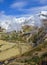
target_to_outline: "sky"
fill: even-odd
[[[43,10],[45,11],[46,10],[47,12],[47,0],[0,0],[0,16],[1,14],[6,15],[7,15],[11,16],[9,15],[19,17],[24,16],[28,16],[36,14]]]
[[[47,11],[47,0],[0,0],[0,26],[4,27],[4,28],[9,28],[9,24],[12,24],[12,28],[14,26],[15,29],[15,26],[17,26],[18,27],[18,25],[15,25],[13,23],[21,23],[22,21],[24,21],[25,18],[27,19],[26,17],[33,19],[33,21],[30,21],[38,24],[37,25],[40,23],[38,16],[35,15],[40,13],[41,11]],[[34,17],[32,18],[32,17]],[[36,21],[38,21],[36,22]],[[35,18],[34,18],[35,17]],[[38,23],[37,22],[38,22]],[[6,25],[5,25],[6,24]],[[10,26],[11,27],[11,26]]]

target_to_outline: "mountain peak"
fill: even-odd
[[[0,23],[2,23],[0,25],[1,27],[6,29],[8,31],[18,30],[16,31],[20,30],[22,25],[27,25],[36,26],[40,26],[42,23],[40,19],[47,19],[47,11],[41,11],[40,14],[40,16],[36,15],[32,16],[34,15],[27,17],[22,17],[18,18],[10,16],[7,17],[7,16],[4,17],[3,15],[0,19]]]
[[[41,11],[41,13],[39,14],[43,15],[47,15],[47,11]]]
[[[41,11],[40,14],[40,19],[47,19],[47,11]]]

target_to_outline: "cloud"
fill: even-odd
[[[34,7],[26,9],[21,9],[21,12],[24,12],[26,16],[27,15],[31,15],[36,14],[42,11],[47,11],[47,6],[41,6],[39,7]]]
[[[41,6],[39,7],[34,7],[26,9],[22,8],[19,10],[23,13],[21,14],[17,14],[16,17],[26,17],[36,14],[40,13],[42,11],[47,11],[47,6]],[[1,14],[5,14],[5,11],[1,11],[0,14],[1,16]],[[13,16],[13,15],[12,14],[12,16]]]
[[[39,0],[39,3],[44,4],[46,4],[47,2],[47,0]]]
[[[4,14],[5,12],[6,11],[1,11],[0,14]]]
[[[35,13],[33,14],[38,13],[42,11],[47,11],[47,6],[42,6],[40,7],[36,7],[28,9],[28,11],[33,13]]]
[[[33,7],[33,8],[24,9],[24,8],[19,9],[22,11],[25,12],[25,14],[20,14],[20,15],[14,16],[12,15],[10,16],[10,15],[5,15],[5,11],[2,11],[0,12],[0,22],[2,22],[2,26],[7,29],[10,30],[10,29],[14,29],[16,28],[19,26],[17,23],[20,23],[21,22],[21,19],[19,18],[20,20],[18,20],[16,17],[21,17],[21,18],[23,17],[28,19],[31,16],[35,14],[39,14],[41,11],[47,11],[47,6],[42,6],[42,7]],[[38,22],[39,21],[39,18],[36,17],[36,16],[34,16],[35,17],[35,21],[37,21]],[[37,22],[36,24],[38,24]],[[6,22],[4,23],[4,22]],[[27,17],[28,17],[28,18]],[[13,26],[12,25],[13,25]],[[12,26],[12,27],[11,27]]]
[[[16,8],[20,9],[24,7],[24,5],[25,7],[27,3],[25,2],[16,2],[10,5],[11,8]]]
[[[0,0],[0,4],[1,3],[5,0]]]
[[[5,11],[0,11],[0,19],[1,17],[1,16],[5,14]]]
[[[31,25],[34,25],[35,24],[36,25],[35,23],[34,16],[31,15],[31,17],[30,16],[27,19],[26,17],[19,17],[19,18],[16,18],[15,16],[10,16],[10,15],[7,16],[8,15],[3,14],[0,16],[0,25],[1,27],[6,29],[6,31],[12,31],[12,30],[16,30],[17,31],[21,29],[21,24],[26,21],[25,20],[27,20],[26,24],[31,24]],[[28,20],[29,20],[29,22],[31,22],[31,23],[28,23]],[[31,20],[31,21],[30,20]],[[33,20],[33,21],[32,20]],[[31,21],[32,21],[32,22]],[[23,25],[24,25],[24,24]]]
[[[18,9],[16,10],[19,11],[23,13],[24,14],[19,15],[22,16],[26,16],[30,15],[35,14],[43,10],[47,10],[47,6],[42,6],[30,7],[31,8],[25,7],[29,5],[29,1],[31,4],[31,2],[37,2],[42,4],[47,3],[47,0],[34,0],[36,1],[32,0],[34,1],[28,0],[28,1],[26,0],[22,1],[24,0],[21,1],[19,2],[20,1],[12,3],[10,6],[10,8],[14,9],[14,10]]]
[[[34,7],[26,9],[24,8],[22,8],[19,10],[23,13],[21,14],[16,14],[16,17],[26,17],[36,14],[40,13],[42,11],[47,11],[47,6],[42,6],[38,7]],[[0,14],[5,14],[5,12],[3,11],[1,11]],[[13,16],[13,15],[12,14],[12,16]]]

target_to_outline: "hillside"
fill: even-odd
[[[35,19],[36,17],[38,18],[34,20],[34,17],[29,17],[28,19],[24,18],[20,18],[16,19],[19,23],[18,25],[18,23],[16,23],[16,21],[12,23],[10,22],[11,23],[7,22],[1,23],[4,24],[6,26],[7,25],[6,29],[5,29],[2,27],[0,27],[0,65],[38,65],[38,64],[42,65],[39,63],[43,61],[41,60],[45,60],[46,57],[47,59],[47,23],[46,25],[47,21],[47,17],[45,14],[44,15],[42,11],[39,16],[40,17],[41,15],[42,18],[39,20],[39,19],[36,15]],[[41,27],[39,24],[39,23],[35,23],[36,20],[36,22],[39,21],[40,22],[41,19],[42,25]],[[20,30],[16,31],[16,25],[18,28],[19,29],[20,26]],[[10,29],[12,29],[10,28],[14,29],[8,32],[5,31]],[[33,25],[27,25],[31,23]],[[19,28],[18,26],[19,24],[20,24]],[[37,24],[37,26],[35,25]]]
[[[0,61],[4,61],[4,60],[8,59],[19,56],[23,54],[24,54],[24,53],[29,51],[29,48],[31,51],[31,45],[24,43],[11,43],[0,40]]]
[[[32,64],[33,65],[33,64],[37,64],[41,60],[41,56],[46,53],[47,53],[47,42],[45,42],[37,46],[37,47],[31,48],[31,46],[26,44],[26,46],[24,45],[21,46],[21,44],[20,44],[21,49],[17,45],[16,43],[14,44],[3,41],[1,39],[0,42],[2,42],[2,43],[0,43],[0,62],[3,64],[4,64],[4,65],[7,64],[7,65],[16,64],[20,65],[20,64],[23,65],[24,64],[24,65],[26,64],[26,65],[28,65],[28,64],[31,65]],[[36,61],[35,61],[35,57],[36,57]],[[33,60],[33,57],[34,57],[34,60]],[[23,50],[21,51],[21,49]],[[2,46],[2,45],[4,45]],[[15,51],[17,51],[15,52]],[[37,59],[39,59],[37,60]],[[4,43],[3,42],[4,42]],[[5,43],[5,44],[4,43]],[[30,48],[30,49],[29,49]],[[3,62],[2,62],[3,61]]]

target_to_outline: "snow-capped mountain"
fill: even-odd
[[[5,29],[7,30],[5,31],[13,31],[14,30],[19,31],[21,28],[21,23],[25,21],[26,18],[23,17],[19,18],[8,16],[3,16],[5,15],[1,16],[0,21],[0,26]]]
[[[24,25],[27,25],[36,26],[40,27],[42,24],[40,20],[40,17],[37,15],[33,15],[35,16],[31,16],[22,23],[24,27]]]
[[[40,19],[47,19],[47,11],[41,11],[40,14]]]
[[[41,26],[41,22],[42,24],[41,19],[44,19],[42,18],[47,17],[46,13],[47,15],[47,12],[43,11],[38,15],[36,15],[28,17],[23,17],[17,18],[13,16],[11,16],[1,15],[0,20],[0,25],[1,27],[6,29],[6,31],[11,31],[16,30],[17,31],[21,29],[22,25],[28,25],[37,26]],[[40,16],[39,17],[39,15],[40,15]]]

